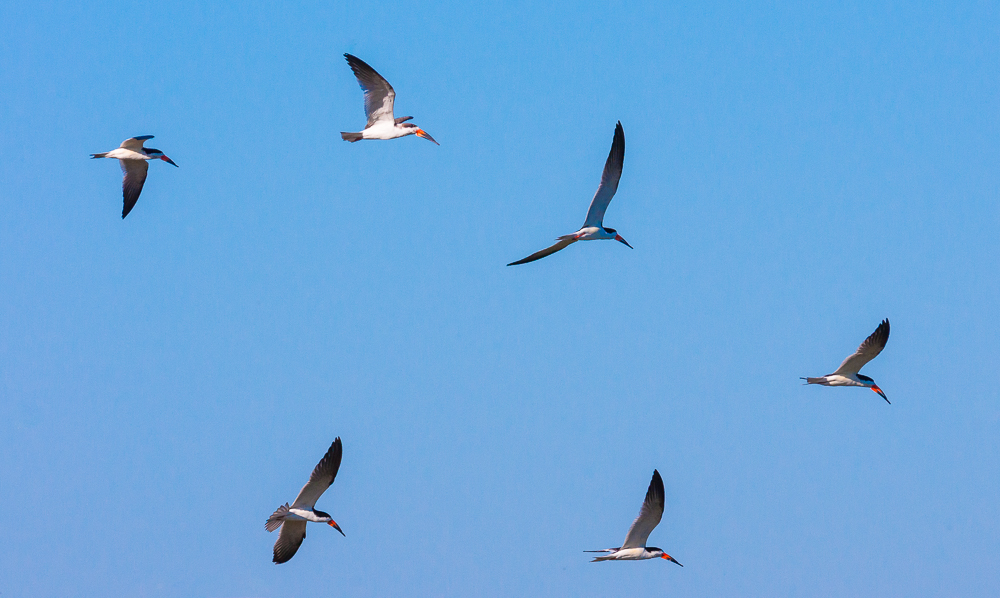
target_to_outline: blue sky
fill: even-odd
[[[1000,405],[994,380],[999,369],[1000,142],[1000,12],[994,2],[960,3],[584,3],[572,9],[535,3],[245,3],[238,6],[47,2],[0,7],[0,205],[0,494],[9,554],[0,563],[3,596],[470,596],[995,595],[1000,587]],[[291,500],[336,435],[344,439],[344,461],[337,480],[317,506],[333,515],[347,535],[317,525],[291,563],[274,567],[264,520],[279,504]],[[346,51],[365,59],[395,86],[398,110],[438,139],[344,144],[338,133],[362,128],[361,92],[341,55]],[[532,265],[504,267],[580,226],[620,119],[627,135],[624,174],[605,221],[633,244],[581,243]],[[637,512],[654,467],[664,476],[668,510],[649,540],[682,562],[590,563],[582,550],[617,546]],[[136,209],[122,222],[119,168],[87,157],[144,133],[181,167],[154,163]],[[886,391],[892,406],[864,389],[803,387],[798,376],[829,374],[886,316],[893,322],[888,348],[864,370]]]

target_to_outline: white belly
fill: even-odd
[[[615,235],[608,233],[602,228],[592,226],[590,227],[585,227],[581,229],[575,234],[579,235],[579,240],[599,240],[614,239]]]
[[[316,522],[317,520],[315,513],[311,510],[296,508],[291,508],[285,518],[289,520],[309,521]]]
[[[379,121],[370,127],[363,130],[361,135],[365,139],[379,139],[383,140],[392,139],[408,135],[414,132],[414,128],[406,128],[396,127],[393,121]]]
[[[107,153],[105,157],[110,158],[130,160],[148,160],[149,156],[124,148],[119,148]]]
[[[866,386],[860,382],[850,377],[838,374],[832,374],[827,376],[826,377],[828,386]]]
[[[629,548],[620,550],[612,555],[616,560],[639,560],[651,558],[648,552],[644,548],[638,547],[640,548]]]

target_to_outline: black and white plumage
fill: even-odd
[[[272,532],[280,527],[281,531],[273,549],[273,562],[277,564],[287,562],[295,555],[306,535],[306,522],[325,523],[333,527],[343,535],[344,533],[329,514],[315,509],[315,504],[322,495],[332,484],[339,470],[342,458],[342,440],[337,437],[324,456],[314,469],[309,480],[303,487],[292,504],[286,503],[278,508],[268,519],[265,524],[266,531]]]
[[[145,141],[155,136],[145,135],[127,139],[121,143],[120,147],[109,152],[95,154],[91,154],[91,158],[111,158],[118,159],[123,173],[123,204],[122,219],[126,217],[135,205],[143,188],[148,172],[148,160],[159,159],[177,166],[172,160],[157,149],[143,147]]]
[[[886,402],[890,403],[885,394],[871,377],[859,374],[861,368],[880,354],[886,345],[889,337],[890,327],[888,319],[884,319],[873,333],[866,338],[855,352],[846,358],[835,372],[821,377],[803,377],[807,384],[818,384],[826,386],[857,386],[869,388],[881,396]]]
[[[367,122],[365,129],[360,133],[342,132],[342,139],[352,143],[364,139],[392,139],[410,135],[416,135],[440,145],[428,134],[416,125],[406,122],[413,118],[410,116],[394,118],[394,106],[395,92],[391,85],[369,65],[357,57],[344,53],[345,57],[364,93],[364,106]]]
[[[639,514],[630,527],[621,547],[584,552],[601,553],[610,553],[606,556],[596,557],[590,562],[614,560],[640,560],[656,558],[662,558],[683,566],[672,557],[659,548],[646,546],[647,539],[654,528],[659,524],[664,510],[665,500],[665,494],[662,479],[658,471],[654,469],[652,478]]]
[[[619,235],[615,229],[604,227],[603,222],[606,210],[617,190],[622,173],[625,150],[625,139],[622,125],[619,120],[616,126],[612,145],[603,171],[600,185],[591,202],[583,227],[575,233],[558,237],[556,243],[525,258],[508,264],[508,266],[524,264],[538,260],[561,250],[578,241],[614,239],[631,248],[627,241]]]

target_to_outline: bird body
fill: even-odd
[[[415,125],[405,121],[412,120],[411,116],[394,118],[394,103],[395,93],[391,85],[369,65],[353,55],[345,54],[346,59],[364,92],[365,112],[368,120],[365,129],[360,132],[341,132],[342,139],[353,143],[365,139],[389,140],[410,135],[416,135],[440,145],[427,133]]]
[[[644,560],[656,558],[663,558],[681,565],[661,549],[654,547],[635,547],[633,548],[628,548],[606,549],[601,552],[607,552],[612,553],[607,556],[596,557],[590,562],[595,562],[611,560]],[[599,551],[590,551],[594,553]]]
[[[603,226],[603,219],[607,208],[617,189],[622,173],[625,145],[623,128],[619,120],[616,126],[612,146],[604,169],[599,187],[592,201],[583,226],[575,233],[557,237],[556,243],[523,259],[507,264],[509,266],[529,263],[548,256],[578,241],[585,241],[614,239],[631,248],[627,241],[619,235],[615,229]]]
[[[393,121],[385,120],[379,120],[359,133],[362,139],[374,139],[385,140],[394,139],[410,135],[416,134],[416,126],[409,123],[401,124],[397,124]]]
[[[147,160],[162,158],[162,152],[148,148],[144,148],[140,151],[120,147],[112,151],[98,154],[92,154],[91,158],[112,158],[122,160]]]
[[[146,180],[148,169],[147,161],[157,159],[165,161],[177,167],[175,163],[161,151],[157,149],[143,147],[146,140],[153,139],[152,134],[130,138],[123,141],[119,148],[103,153],[91,154],[91,158],[109,158],[118,159],[123,173],[123,207],[122,218],[124,219],[132,209],[136,203]]]
[[[317,523],[329,523],[333,521],[330,515],[321,511],[317,511],[315,508],[311,509],[297,508],[289,507],[284,515],[282,519],[286,521],[290,520],[301,521],[305,521]]]
[[[850,386],[871,387],[873,380],[864,376],[868,380],[863,380],[861,375],[856,374],[831,374],[820,377],[806,377],[807,384],[818,384],[826,386]]]
[[[591,562],[615,560],[642,560],[660,558],[682,565],[661,549],[656,547],[645,547],[648,536],[661,520],[665,502],[665,493],[662,478],[655,468],[654,472],[638,517],[634,520],[621,547],[590,551],[584,552],[601,553],[609,553],[605,556],[595,557]]]
[[[860,369],[879,354],[885,348],[890,332],[889,320],[885,319],[880,324],[876,330],[860,345],[856,352],[846,358],[834,373],[819,377],[803,377],[807,384],[817,384],[825,386],[853,386],[870,388],[882,397],[886,402],[891,404],[884,393],[871,377],[858,373]]]
[[[273,549],[273,563],[278,564],[286,562],[294,556],[306,535],[306,522],[324,523],[334,528],[344,536],[343,531],[328,513],[315,509],[315,503],[332,484],[338,472],[342,457],[342,440],[337,437],[323,458],[314,469],[309,480],[301,490],[293,503],[281,505],[266,521],[265,528],[270,533],[280,528],[281,531]]]
[[[558,237],[559,240],[566,240],[571,239],[575,241],[606,240],[611,239],[616,239],[620,237],[615,229],[605,228],[601,226],[585,226],[572,235],[566,235]]]

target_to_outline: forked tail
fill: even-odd
[[[265,525],[265,529],[269,532],[272,532],[278,529],[282,524],[286,515],[289,513],[289,506],[287,502],[283,505],[278,507],[278,508],[268,519]]]
[[[588,550],[583,552],[590,553],[614,553],[620,550],[616,548],[614,549],[608,548],[610,549],[592,550]],[[601,561],[612,560],[615,558],[612,556],[604,556],[602,557],[597,557],[593,558],[591,562],[596,562]]]
[[[107,153],[99,153],[95,154],[91,154],[91,157],[92,159],[97,158],[103,158],[107,156]]]
[[[362,139],[363,135],[361,133],[343,132],[341,134],[343,140],[351,142],[356,142]]]
[[[806,384],[821,384],[825,381],[825,377],[801,377],[801,379],[806,380]]]

